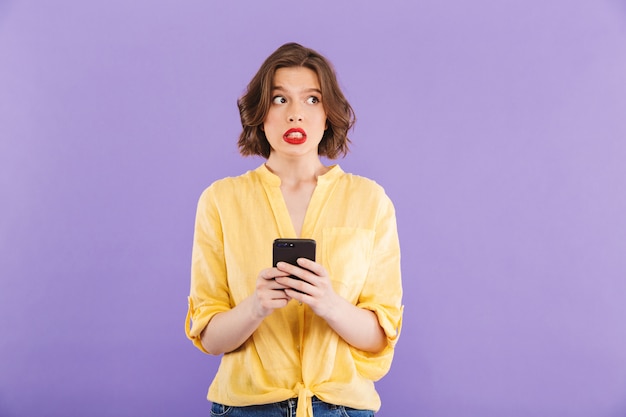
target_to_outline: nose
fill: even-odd
[[[302,113],[299,105],[293,104],[289,110],[288,114],[288,118],[289,122],[294,122],[298,121],[299,122],[303,120],[303,118]]]

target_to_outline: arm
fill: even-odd
[[[377,352],[382,350],[387,344],[386,336],[374,312],[354,306],[341,296],[334,292],[329,276],[324,267],[317,263],[301,257],[298,261],[301,268],[282,262],[276,267],[287,275],[291,274],[299,277],[301,280],[285,277],[276,278],[277,282],[287,287],[284,291],[288,296],[298,301],[309,305],[314,312],[326,321],[333,330],[348,343],[358,349],[369,352]]]
[[[188,338],[203,352],[217,355],[235,350],[243,344],[273,310],[286,305],[289,300],[282,287],[273,278],[284,274],[275,268],[262,269],[258,274],[254,292],[237,303],[234,302],[231,285],[228,281],[226,255],[224,248],[223,220],[217,205],[219,191],[212,186],[203,192],[198,203],[193,242],[190,294],[188,298],[189,304],[185,330]]]
[[[272,313],[274,309],[281,308],[287,304],[290,298],[284,291],[285,286],[278,283],[274,278],[287,275],[275,268],[269,268],[261,271],[257,279],[256,289],[254,293],[232,309],[216,314],[209,322],[201,334],[201,342],[204,349],[208,352],[216,355],[233,351],[239,347],[254,333],[265,317]]]
[[[394,208],[392,203],[381,188],[377,187],[372,194],[376,204],[363,204],[362,207],[375,207],[376,215],[371,224],[375,230],[372,235],[365,233],[355,234],[356,230],[350,230],[350,234],[335,234],[333,242],[345,242],[333,250],[333,254],[340,262],[329,263],[329,270],[343,278],[359,280],[360,274],[366,274],[364,285],[359,290],[358,296],[346,299],[343,293],[335,293],[327,270],[319,264],[303,259],[298,260],[301,268],[279,263],[278,268],[298,277],[304,281],[282,278],[277,281],[306,294],[285,290],[289,296],[309,305],[317,315],[323,318],[351,347],[359,371],[373,379],[378,379],[389,369],[395,344],[400,332],[403,307],[401,303],[402,291],[400,272],[400,255]],[[359,253],[366,253],[369,244],[366,239],[371,236],[373,240],[373,247],[370,258],[351,257],[352,244],[364,243],[364,247],[359,249]],[[365,212],[364,217],[369,218],[371,213]],[[356,271],[361,271],[354,275],[349,275]],[[358,239],[354,243],[349,239]]]

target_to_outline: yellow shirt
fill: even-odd
[[[249,339],[239,348],[223,355],[219,368],[206,397],[211,401],[234,406],[264,404],[298,397],[298,416],[312,415],[310,398],[314,395],[326,402],[361,409],[379,410],[380,400],[373,382],[385,375],[390,367],[402,320],[400,254],[394,207],[382,188],[371,180],[346,173],[337,164],[320,177],[308,207],[300,237],[316,239],[316,261],[325,267],[329,274],[335,291],[355,305],[375,312],[388,340],[387,348],[378,353],[368,353],[350,346],[307,306],[293,300],[267,317]],[[257,276],[261,270],[272,266],[272,243],[275,238],[297,237],[280,189],[281,180],[263,165],[253,171],[216,181],[199,198],[193,245],[191,283],[186,333],[196,346],[204,352],[199,335],[214,315],[229,310],[254,292]]]

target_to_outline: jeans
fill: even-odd
[[[217,403],[213,403],[211,409],[210,417],[295,417],[296,413],[296,409],[297,399],[291,399],[283,401],[269,404],[240,407],[228,406]],[[374,417],[374,412],[370,410],[359,410],[337,405],[329,404],[320,400],[316,397],[312,397],[312,407],[314,417]]]

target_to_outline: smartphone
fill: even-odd
[[[275,268],[278,262],[286,262],[297,266],[296,260],[299,258],[305,258],[315,261],[316,245],[316,241],[312,239],[304,239],[295,238],[291,239],[275,239],[273,243],[273,265]],[[298,277],[292,276],[293,279]]]

